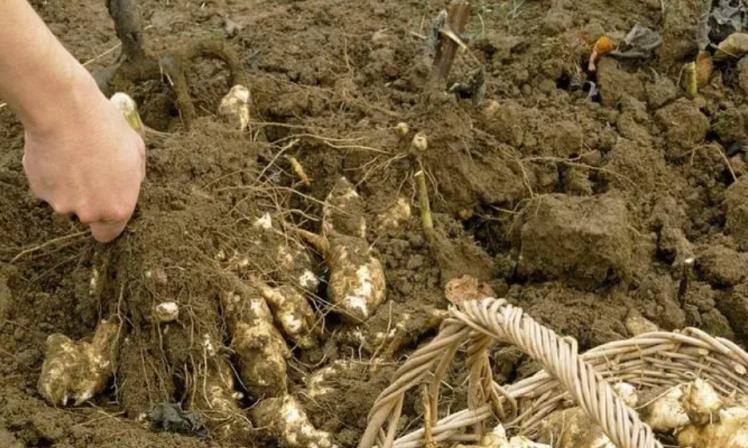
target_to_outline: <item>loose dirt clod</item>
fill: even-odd
[[[84,340],[76,342],[61,334],[48,335],[45,358],[38,384],[38,392],[51,404],[57,406],[66,406],[69,402],[75,405],[80,405],[105,389],[115,369],[114,360],[116,359],[118,347],[117,343],[119,324],[116,319],[101,321],[90,341]]]

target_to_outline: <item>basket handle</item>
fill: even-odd
[[[451,318],[446,321],[436,338],[430,343],[414,352],[398,370],[392,383],[377,399],[369,416],[369,424],[357,448],[373,448],[385,422],[390,420],[388,435],[392,433],[398,404],[407,390],[419,384],[428,374],[447,348],[455,347],[470,338],[470,333],[475,331],[505,343],[512,344],[541,364],[546,372],[555,378],[587,415],[597,423],[612,442],[619,448],[663,448],[654,437],[651,428],[640,420],[637,413],[629,408],[613,391],[611,387],[594,368],[580,358],[576,341],[571,338],[562,338],[524,313],[522,309],[509,304],[503,299],[486,298],[479,300],[467,300],[450,309]],[[386,438],[382,448],[392,448],[392,436]]]

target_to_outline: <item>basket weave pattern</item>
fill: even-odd
[[[639,420],[639,416],[614,394],[610,384],[625,381],[639,388],[672,387],[702,377],[723,395],[748,394],[748,354],[730,340],[713,337],[693,327],[679,332],[654,332],[600,346],[580,355],[574,339],[560,337],[503,299],[466,300],[451,308],[450,315],[433,341],[414,352],[396,373],[391,385],[380,394],[370,412],[368,425],[358,448],[415,448],[424,446],[424,441],[477,441],[483,431],[482,423],[496,415],[506,427],[519,428],[520,432],[531,437],[537,435],[541,421],[554,411],[564,408],[570,398],[599,425],[614,444],[621,448],[661,448],[648,426]],[[543,366],[543,370],[531,377],[503,388],[492,379],[488,349],[494,341],[515,346]],[[459,349],[466,345],[468,374],[468,408],[439,419],[437,409],[440,385]],[[428,407],[423,427],[396,439],[396,430],[406,391],[426,383]]]

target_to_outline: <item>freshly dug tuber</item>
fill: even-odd
[[[392,230],[400,228],[400,226],[411,218],[412,214],[410,205],[406,199],[402,197],[398,197],[389,207],[377,215],[377,226],[380,232],[386,230]]]
[[[48,337],[45,358],[38,384],[38,391],[49,403],[55,406],[66,406],[71,398],[74,405],[80,405],[105,389],[110,378],[114,371],[114,361],[117,357],[119,324],[115,318],[111,320],[102,320],[97,327],[94,335],[90,342],[83,340],[77,342],[61,334],[53,334]]]
[[[242,382],[254,398],[275,397],[284,394],[287,389],[287,366],[286,361],[290,353],[285,341],[274,325],[271,312],[263,298],[258,295],[247,297],[231,292],[223,295],[221,299],[224,315],[228,323],[231,336],[230,346],[237,356],[239,363],[239,372]]]
[[[647,319],[637,310],[632,308],[629,312],[624,322],[626,328],[632,336],[639,336],[639,335],[658,331],[659,329],[656,324],[653,323]]]
[[[543,422],[543,432],[541,441],[553,444],[554,448],[616,448],[599,425],[592,420],[581,407],[575,407],[553,413]],[[628,383],[620,382],[612,386],[614,392],[625,404],[634,408],[638,401],[638,395],[635,387]]]
[[[329,300],[340,314],[356,322],[366,321],[384,301],[386,288],[384,271],[381,262],[371,254],[370,246],[366,238],[366,224],[363,201],[347,179],[340,178],[328,196],[323,209],[322,236],[301,230],[297,230],[302,236],[324,254],[330,273],[327,291]]]
[[[690,425],[678,433],[677,438],[678,442],[681,447],[695,448],[748,448],[748,409],[741,407],[731,407],[719,411],[718,416],[714,423],[709,424],[702,426],[694,425]]]
[[[717,393],[712,386],[702,379],[698,379],[683,386],[683,395],[681,402],[684,410],[688,416],[691,423],[697,425],[703,425],[715,421],[719,412],[723,406],[723,400]]]
[[[249,89],[242,85],[238,84],[233,86],[227,94],[221,100],[218,110],[218,114],[228,121],[232,126],[240,131],[244,131],[248,127],[250,119],[250,108],[249,104],[251,95]]]
[[[301,348],[308,349],[317,346],[320,329],[313,309],[301,292],[292,286],[282,285],[278,287],[272,287],[257,278],[251,279],[251,285],[258,289],[272,310],[275,319],[280,325],[284,333]]]
[[[305,411],[299,402],[292,395],[285,395],[281,397],[267,399],[260,402],[251,412],[256,425],[269,429],[281,445],[287,448],[329,448],[333,446],[330,434],[316,429],[311,423]]]
[[[395,130],[398,135],[402,137],[406,136],[410,131],[410,129],[409,125],[405,122],[400,122],[395,126]]]
[[[330,235],[328,239],[330,247],[327,257],[327,262],[330,269],[330,277],[327,290],[331,302],[341,309],[344,315],[359,321],[366,321],[384,301],[386,288],[384,270],[379,259],[372,256],[367,242],[361,239],[342,235]]]
[[[671,433],[685,426],[690,423],[688,415],[684,409],[681,402],[683,395],[683,385],[669,390],[645,407],[640,412],[644,422],[648,424],[655,432]]]
[[[411,148],[420,153],[425,152],[428,148],[428,139],[425,133],[419,131],[413,138],[411,144]]]

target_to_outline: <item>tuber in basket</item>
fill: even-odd
[[[539,432],[541,422],[553,412],[564,408],[571,398],[597,424],[614,444],[621,448],[650,448],[663,446],[655,438],[650,427],[641,421],[636,413],[614,394],[611,383],[626,382],[642,389],[677,386],[698,377],[707,381],[723,396],[748,395],[748,354],[731,341],[713,337],[693,327],[679,332],[654,332],[603,345],[579,355],[575,339],[560,337],[503,299],[486,298],[479,300],[467,300],[453,306],[435,339],[413,353],[397,371],[391,385],[380,394],[370,412],[367,428],[359,443],[358,448],[417,448],[426,445],[425,441],[442,442],[473,442],[480,439],[486,423],[496,416],[506,427],[515,428],[524,435],[534,438]],[[543,366],[543,370],[533,376],[508,386],[502,386],[493,381],[488,349],[494,341],[516,346]],[[439,419],[437,407],[440,385],[454,357],[462,345],[467,347],[466,365],[469,371],[468,408]],[[398,437],[397,429],[406,391],[425,383],[426,403],[423,428]]]

